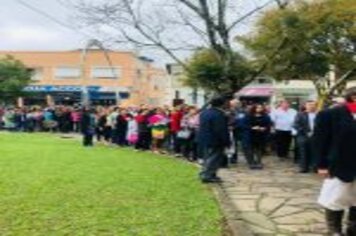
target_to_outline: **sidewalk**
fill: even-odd
[[[249,170],[245,164],[239,164],[239,166],[221,170],[219,174],[224,180],[220,187],[233,206],[237,217],[236,221],[243,222],[244,227],[256,235],[274,235],[312,236],[325,235],[326,231],[324,220],[323,211],[316,203],[321,183],[321,179],[311,174],[299,174],[294,164],[287,162],[282,162],[272,157],[265,158],[265,169],[260,171],[256,170]]]

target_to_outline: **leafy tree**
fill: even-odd
[[[244,44],[252,52],[257,63],[262,63],[274,49],[282,38],[287,42],[287,46],[281,48],[275,58],[269,64],[266,68],[267,73],[277,79],[292,79],[311,80],[314,84],[318,93],[321,106],[329,98],[339,91],[343,89],[348,80],[355,78],[356,66],[355,60],[356,50],[356,1],[344,0],[321,0],[317,1],[299,1],[290,5],[282,11],[275,9],[265,12],[256,24],[256,32],[246,37],[239,38]],[[330,72],[334,74],[335,80],[330,76]]]
[[[233,53],[234,60],[230,66],[228,71],[226,71],[226,67],[224,59],[220,57],[220,55],[213,50],[209,49],[199,49],[188,62],[185,72],[185,76],[183,79],[186,84],[192,87],[198,87],[211,92],[225,93],[228,91],[237,91],[247,84],[251,77],[251,74],[255,72],[246,59],[237,53]],[[222,78],[225,78],[222,84]]]
[[[22,95],[23,88],[29,84],[31,80],[31,72],[27,69],[23,63],[10,56],[6,56],[5,58],[0,59],[0,100],[6,101],[14,99],[18,96]]]

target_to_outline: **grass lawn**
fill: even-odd
[[[197,180],[197,168],[189,164],[166,157],[157,156],[147,153],[136,153],[128,149],[118,149],[106,147],[83,148],[78,140],[70,140],[44,134],[16,134],[0,133],[0,236],[15,235],[23,236],[42,235],[68,235],[72,236],[109,235],[186,236],[218,236],[222,234],[221,215],[219,208],[211,192]]]

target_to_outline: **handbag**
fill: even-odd
[[[181,139],[189,139],[191,135],[192,134],[190,130],[186,129],[182,129],[184,130],[180,130],[177,134],[177,137]]]
[[[128,141],[133,144],[137,143],[138,139],[138,135],[136,134],[130,134],[128,138]]]

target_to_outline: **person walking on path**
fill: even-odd
[[[320,205],[325,208],[325,213],[329,234],[335,236],[343,236],[342,225],[344,213],[348,208],[349,213],[347,221],[347,225],[346,236],[356,236],[356,141],[356,86],[347,90],[346,95],[346,104],[342,105],[320,112],[316,119],[314,134],[314,141],[315,153],[317,160],[318,173],[325,178],[318,201]]]
[[[277,109],[271,112],[271,118],[274,124],[275,134],[275,141],[277,156],[281,159],[287,159],[291,144],[292,138],[293,126],[297,111],[291,108],[289,102],[283,99]]]
[[[227,102],[225,98],[220,97],[214,99],[210,102],[211,106],[210,108],[202,112],[200,118],[199,139],[198,143],[203,146],[202,147],[204,151],[203,157],[203,161],[202,170],[200,173],[200,178],[203,183],[210,183],[219,182],[221,178],[217,177],[217,172],[224,158],[224,154],[225,148],[230,147],[230,137],[228,127],[228,118],[225,113],[223,109],[226,103]]]

